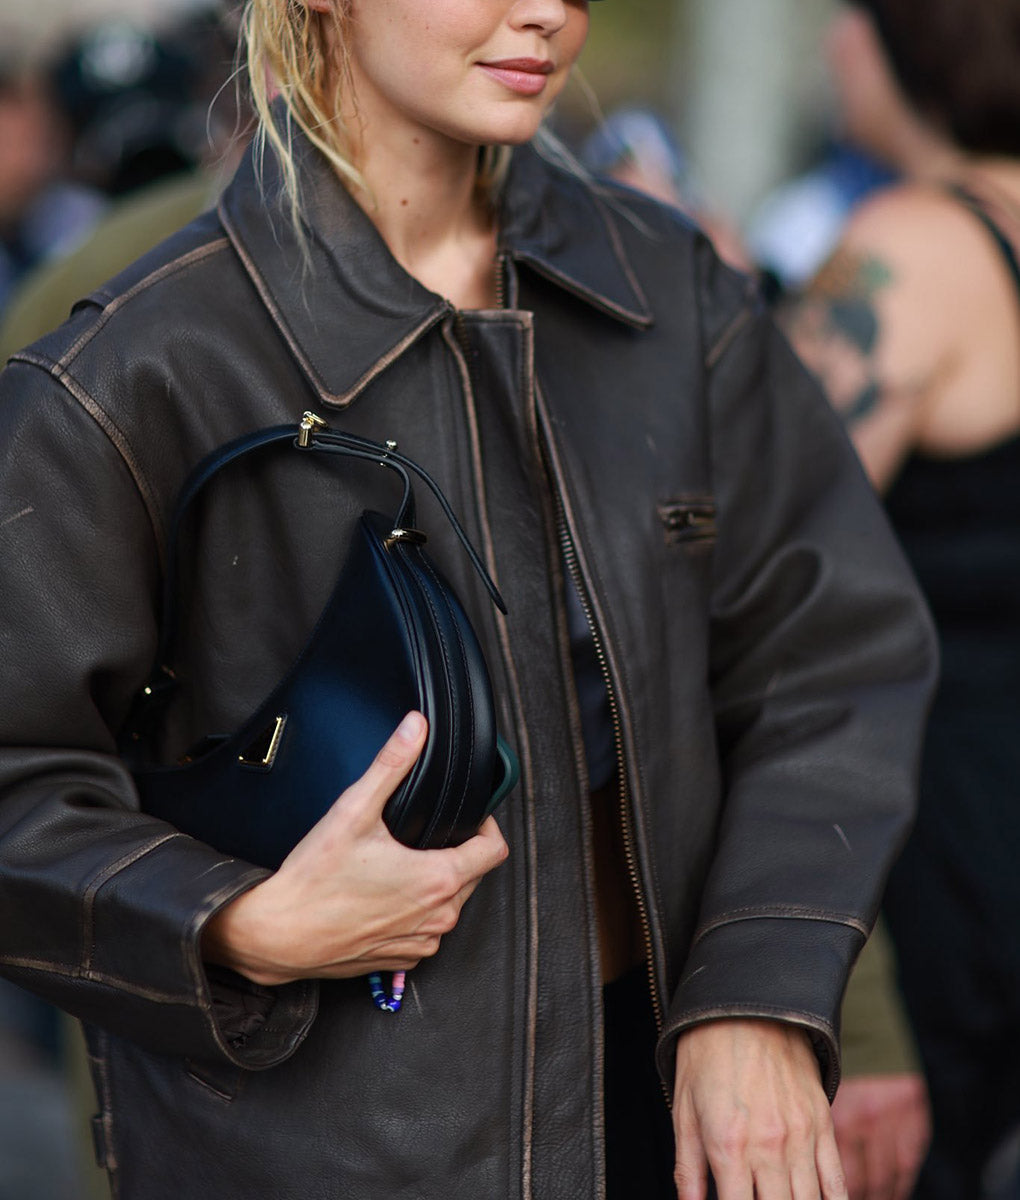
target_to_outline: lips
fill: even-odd
[[[522,95],[538,95],[546,87],[546,77],[555,70],[554,64],[548,60],[532,58],[512,58],[478,63],[479,67],[491,77],[513,92]]]

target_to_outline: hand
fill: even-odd
[[[205,959],[237,970],[258,984],[276,985],[302,978],[341,978],[381,971],[408,969],[437,952],[441,936],[454,928],[464,904],[484,875],[505,860],[509,851],[494,819],[490,817],[475,836],[457,848],[415,851],[394,840],[382,820],[383,808],[422,751],[427,727],[422,714],[410,713],[387,742],[363,777],[349,787],[293,850],[275,874],[233,901],[211,919],[203,933],[202,949]]]
[[[676,1137],[676,1181],[679,1200],[706,1200],[709,1169],[716,1186],[719,1200],[848,1200],[828,1106],[820,1081],[817,1062],[805,1031],[789,1024],[755,1019],[723,1019],[698,1025],[685,1032],[678,1040],[673,1114]]]
[[[832,1108],[836,1138],[846,1173],[850,1200],[905,1200],[909,1196],[926,1153],[931,1133],[927,1095],[923,1077],[916,1073],[850,1077],[841,1083]]]

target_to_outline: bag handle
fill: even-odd
[[[192,503],[206,485],[223,467],[250,453],[274,444],[289,443],[299,451],[338,454],[373,462],[393,470],[402,479],[404,491],[387,545],[403,541],[423,544],[427,536],[415,528],[415,507],[410,475],[415,474],[431,491],[454,530],[495,605],[505,615],[507,610],[501,595],[440,488],[424,468],[398,451],[395,442],[378,443],[366,438],[330,429],[325,421],[314,413],[306,412],[297,427],[291,424],[269,427],[244,435],[217,448],[198,463],[186,480],[179,495],[169,529],[163,590],[162,616],[155,666],[149,682],[143,690],[142,699],[147,707],[168,693],[176,682],[171,666],[177,633],[178,609],[177,548],[184,519]],[[132,720],[136,728],[143,722]]]

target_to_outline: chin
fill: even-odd
[[[518,118],[511,121],[493,122],[485,133],[475,139],[481,144],[513,146],[525,144],[533,138],[539,129],[544,113],[536,115],[530,113],[524,118]]]

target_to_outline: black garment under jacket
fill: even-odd
[[[600,985],[587,785],[563,605],[565,560],[574,562],[606,664],[662,1040],[659,1066],[669,1082],[676,1032],[708,1018],[740,1013],[790,1021],[811,1031],[830,1093],[838,1080],[837,1013],[847,971],[867,934],[890,857],[909,823],[916,749],[933,668],[930,629],[913,584],[837,422],[752,294],[679,216],[624,190],[596,191],[527,150],[517,152],[501,210],[500,261],[507,289],[505,310],[462,313],[409,277],[313,151],[301,163],[312,269],[306,269],[283,206],[265,200],[249,163],[210,213],[84,301],[62,329],[15,357],[0,387],[0,970],[85,1020],[99,1093],[98,1142],[122,1199],[597,1199],[602,1188]],[[265,875],[141,815],[116,740],[155,654],[167,518],[186,472],[212,448],[251,429],[297,419],[311,407],[340,428],[398,444],[434,474],[490,565],[510,611],[499,617],[444,523],[423,499],[420,519],[477,626],[493,675],[501,727],[520,754],[524,780],[500,810],[512,857],[483,882],[437,955],[413,971],[403,1013],[391,1018],[372,1009],[364,979],[263,989],[203,968],[197,948],[204,921]],[[282,675],[320,613],[360,509],[393,507],[393,480],[375,466],[273,453],[220,474],[186,539],[187,611],[163,752],[171,759],[203,734],[233,730]]]

